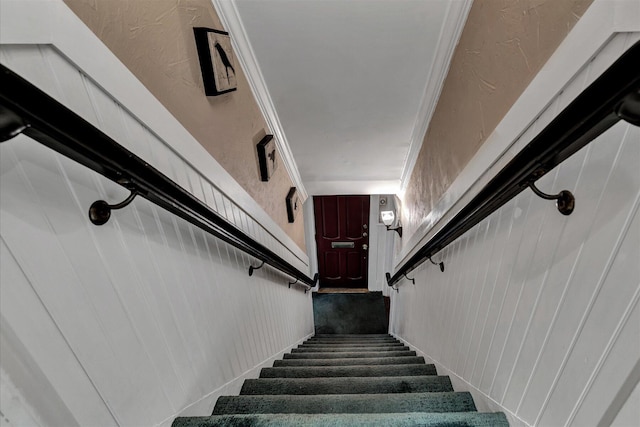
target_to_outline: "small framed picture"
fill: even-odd
[[[236,75],[237,65],[233,53],[231,45],[231,41],[228,33],[224,31],[200,27],[194,27],[194,33],[199,60],[204,83],[205,93],[208,96],[214,96],[219,95],[237,90],[237,82]]]
[[[295,187],[291,187],[289,192],[286,198],[286,201],[288,220],[289,223],[293,223],[298,213],[302,209],[301,202],[299,196]]]
[[[278,166],[275,141],[272,135],[266,135],[257,145],[259,164],[261,181],[269,181],[269,180]]]

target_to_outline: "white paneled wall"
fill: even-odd
[[[610,414],[609,408],[621,407],[628,395],[619,391],[637,368],[640,358],[640,214],[640,128],[621,122],[537,182],[538,188],[550,194],[569,188],[576,197],[576,209],[568,218],[558,213],[553,203],[534,196],[531,191],[523,192],[434,257],[445,262],[445,273],[427,262],[415,271],[416,287],[403,282],[398,294],[392,293],[393,315],[391,331],[414,346],[438,364],[440,369],[453,375],[455,388],[472,390],[481,409],[506,410],[514,423],[547,426],[609,424],[617,413]],[[520,137],[529,141],[589,83],[603,71],[603,64],[620,55],[638,37],[622,34],[612,40],[576,77]]]
[[[108,224],[98,227],[91,225],[86,214],[92,202],[101,198],[115,204],[128,195],[121,187],[22,135],[0,146],[1,321],[3,344],[2,374],[23,391],[27,404],[43,399],[66,425],[136,426],[169,424],[179,413],[207,414],[218,394],[237,392],[242,378],[256,374],[256,369],[313,332],[310,294],[286,287],[287,278],[266,267],[249,277],[246,268],[255,260],[139,197],[125,209],[114,211]],[[35,84],[150,163],[236,225],[301,270],[309,269],[297,250],[284,245],[201,174],[50,46],[2,45],[0,62]],[[12,350],[41,372],[27,378],[22,371],[5,366],[5,352]],[[29,395],[27,385],[42,384],[37,395]],[[37,414],[45,424],[61,424],[46,417],[47,411]]]

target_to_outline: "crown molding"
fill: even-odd
[[[330,181],[316,180],[308,182],[308,188],[312,195],[361,195],[384,194],[396,194],[399,192],[400,180],[368,180],[364,181],[352,180],[336,180]]]
[[[430,122],[436,107],[456,47],[461,35],[473,2],[472,0],[456,0],[448,3],[448,9],[441,30],[434,58],[413,128],[409,143],[409,149],[402,169],[400,190],[405,190],[414,168]]]
[[[303,202],[308,196],[290,147],[264,79],[256,57],[234,0],[212,0],[215,9],[225,28],[231,35],[231,42],[260,109],[271,131],[274,135],[276,143],[286,169]]]

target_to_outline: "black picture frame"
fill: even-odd
[[[296,187],[291,187],[287,195],[286,200],[287,214],[289,223],[294,223],[298,213],[302,208],[300,199]]]
[[[228,32],[202,27],[193,27],[194,34],[204,86],[206,96],[217,96],[237,90],[237,84],[236,71],[238,67],[231,45],[231,41]]]
[[[274,172],[277,168],[279,164],[277,157],[277,153],[275,141],[272,135],[266,135],[257,145],[260,175],[261,181],[268,182]]]

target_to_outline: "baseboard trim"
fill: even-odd
[[[470,383],[450,369],[444,364],[433,358],[408,341],[396,334],[390,333],[394,337],[402,342],[413,350],[420,356],[424,357],[426,362],[434,364],[439,375],[447,375],[451,378],[455,391],[469,391],[472,395],[477,408],[479,406],[478,412],[503,412],[507,418],[511,427],[533,427],[489,396]]]
[[[238,395],[245,379],[258,379],[261,369],[272,365],[274,361],[282,358],[284,354],[290,351],[314,335],[314,333],[310,333],[301,339],[251,368],[239,376],[221,386],[205,395],[196,401],[189,404],[175,414],[167,418],[154,427],[170,427],[176,417],[193,416],[207,416],[211,414],[218,398],[223,395]]]

